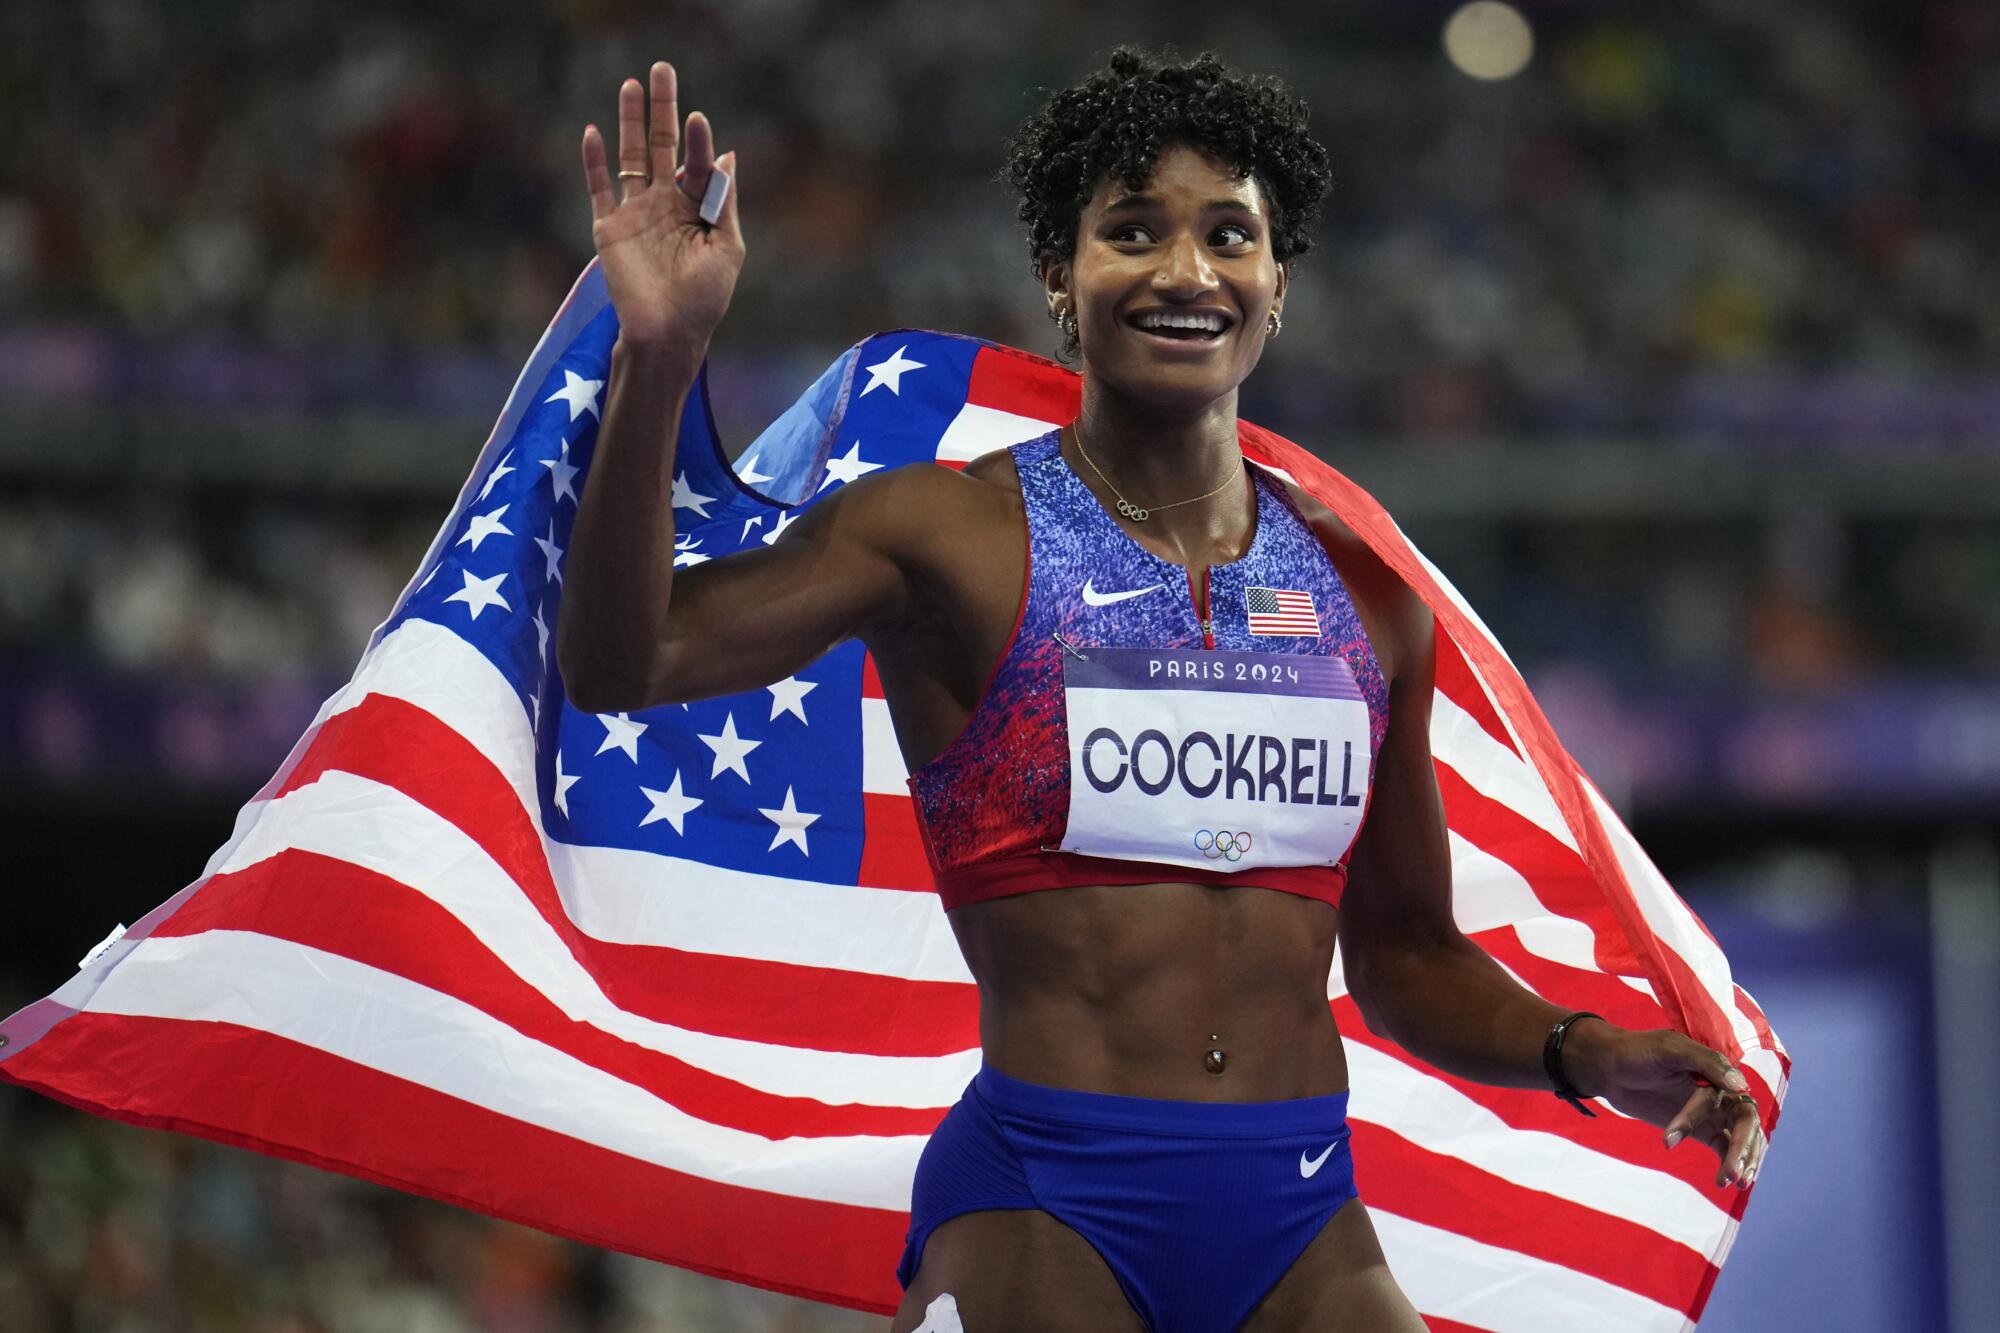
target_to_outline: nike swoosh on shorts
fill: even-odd
[[[1302,1152],[1300,1157],[1299,1168],[1302,1178],[1312,1178],[1327,1160],[1337,1143],[1337,1140],[1335,1144],[1331,1144],[1316,1157],[1310,1159]]]
[[[1136,589],[1114,592],[1099,593],[1093,588],[1093,580],[1087,580],[1081,591],[1083,599],[1088,606],[1097,607],[1113,604],[1164,589],[1164,582]]]

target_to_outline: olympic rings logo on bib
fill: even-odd
[[[1239,860],[1251,850],[1253,839],[1251,832],[1213,831],[1202,828],[1194,836],[1194,844],[1197,850],[1210,859],[1220,858],[1233,862]]]

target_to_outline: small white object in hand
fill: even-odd
[[[729,173],[719,168],[713,168],[698,213],[703,221],[712,227],[718,223],[732,185]]]

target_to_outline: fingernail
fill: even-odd
[[[1665,1140],[1667,1148],[1671,1149],[1677,1145],[1684,1136],[1684,1131],[1678,1130],[1673,1130],[1668,1133]]]
[[[1725,1086],[1732,1091],[1739,1092],[1746,1092],[1749,1086],[1747,1081],[1739,1071],[1732,1069],[1725,1076],[1723,1081]]]

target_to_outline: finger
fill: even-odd
[[[628,79],[620,86],[618,114],[618,157],[619,183],[622,188],[621,201],[628,201],[646,185],[647,152],[644,124],[644,92],[637,79]]]
[[[1665,1146],[1670,1150],[1699,1126],[1703,1118],[1714,1106],[1713,1094],[1706,1088],[1697,1088],[1680,1109],[1669,1121],[1665,1128]]]
[[[595,125],[588,125],[585,130],[582,143],[582,157],[593,222],[601,220],[611,215],[616,206],[603,138]]]
[[[654,180],[669,180],[674,173],[678,148],[677,76],[673,66],[665,61],[656,61],[649,70],[650,104],[650,123],[649,146],[651,175]]]
[[[679,183],[684,194],[699,203],[708,188],[708,179],[715,162],[715,147],[712,127],[702,112],[696,111],[688,115],[683,143],[684,156]]]
[[[1731,1092],[1748,1092],[1749,1085],[1744,1076],[1725,1055],[1690,1039],[1686,1043],[1690,1067],[1695,1074],[1711,1086]]]
[[[1733,1113],[1718,1135],[1720,1164],[1717,1181],[1718,1186],[1736,1185],[1742,1187],[1747,1185],[1746,1177],[1751,1167],[1758,1127],[1758,1119],[1754,1106],[1732,1100],[1729,1105]]]

